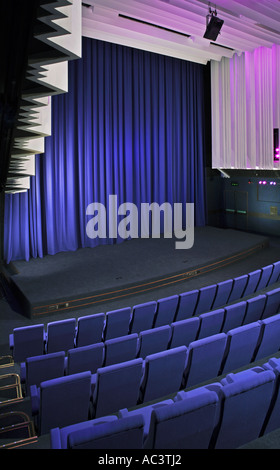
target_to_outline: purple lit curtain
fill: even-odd
[[[69,92],[52,98],[52,136],[45,138],[45,154],[36,157],[36,176],[31,178],[31,189],[26,193],[6,196],[5,209],[5,251],[6,261],[36,257],[108,243],[121,242],[120,238],[92,239],[87,236],[86,227],[89,217],[86,213],[87,206],[96,201],[108,207],[108,195],[117,195],[118,203],[133,202],[138,208],[142,202],[194,203],[195,225],[205,225],[204,151],[205,121],[204,96],[204,66],[143,51],[90,39],[83,37],[83,58],[69,63]]]
[[[214,60],[211,64],[212,129],[212,168],[261,169],[268,170],[279,169],[280,163],[274,161],[273,130],[280,128],[280,45],[274,45],[270,48],[260,47],[251,52],[246,52],[239,55],[235,53],[232,59],[224,58],[219,62]]]

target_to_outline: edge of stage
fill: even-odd
[[[185,250],[175,250],[175,239],[160,238],[156,239],[133,239],[119,244],[99,246],[95,248],[83,248],[73,252],[65,252],[25,261],[14,261],[12,265],[14,274],[9,273],[9,282],[13,292],[17,299],[25,316],[35,319],[61,311],[69,312],[116,299],[127,297],[162,287],[171,285],[225,266],[245,258],[269,245],[269,239],[263,236],[230,229],[222,229],[209,226],[205,227],[196,227],[194,233],[194,244],[192,248]]]

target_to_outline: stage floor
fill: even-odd
[[[85,248],[72,252],[65,252],[26,261],[16,261],[12,263],[18,272],[10,277],[11,284],[19,300],[22,304],[25,315],[31,318],[36,318],[60,311],[71,311],[88,306],[155,289],[159,287],[173,284],[235,262],[269,245],[269,240],[264,236],[228,229],[221,229],[213,227],[199,227],[195,229],[193,248],[185,250],[175,250],[175,239],[134,239],[115,245],[99,246],[95,248]]]

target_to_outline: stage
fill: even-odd
[[[175,239],[133,239],[119,244],[80,249],[74,252],[65,252],[26,261],[16,261],[12,262],[14,274],[10,274],[9,283],[22,308],[24,315],[30,318],[39,318],[52,313],[65,312],[73,312],[81,309],[113,300],[132,296],[143,292],[147,292],[157,288],[176,284],[191,278],[220,268],[245,258],[269,245],[269,240],[264,236],[228,229],[221,229],[213,227],[197,227],[194,234],[194,244],[191,249],[181,250],[175,250]]]

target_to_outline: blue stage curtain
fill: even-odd
[[[82,247],[93,247],[99,244],[121,242],[120,236],[116,239],[89,238],[86,233],[86,227],[89,217],[86,213],[87,206],[93,202],[103,203],[107,208],[109,195],[118,195],[118,203],[133,202],[138,208],[142,202],[194,203],[196,227],[205,225],[205,205],[204,158],[205,148],[204,66],[177,59],[91,39],[83,38],[83,58],[69,63],[69,93],[52,97],[52,136],[45,138],[45,154],[36,157],[36,176],[31,178],[31,189],[26,193],[6,196],[5,209],[5,251],[6,261],[35,258],[64,251],[72,251]]]

